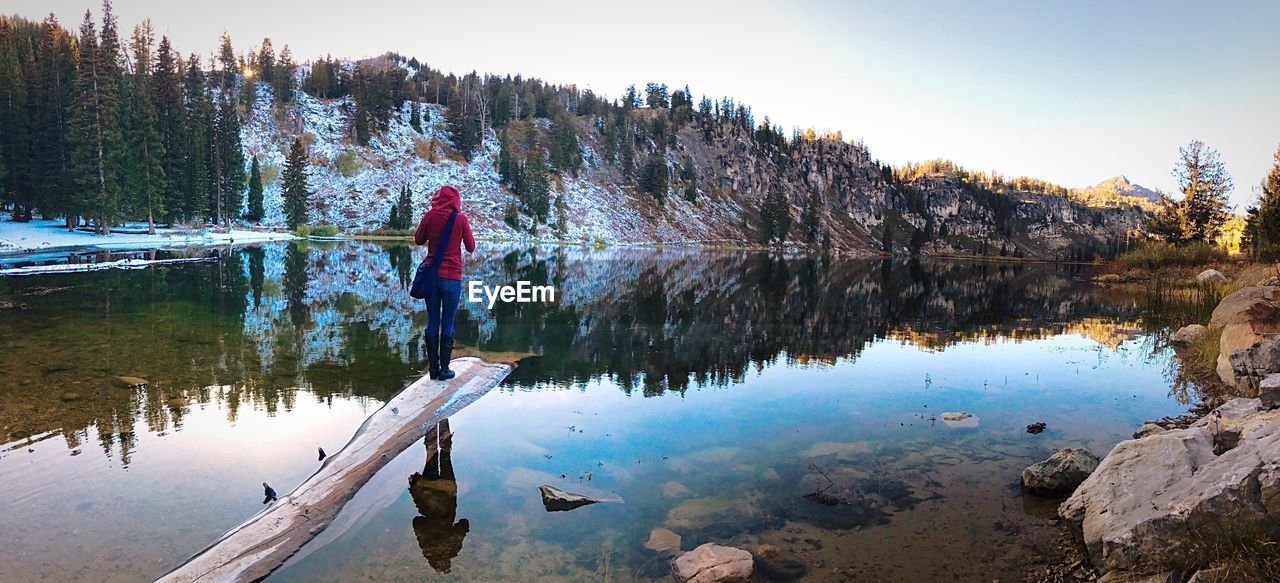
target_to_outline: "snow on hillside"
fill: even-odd
[[[243,126],[242,141],[246,156],[257,156],[264,173],[264,225],[284,225],[280,178],[289,146],[298,133],[309,146],[308,184],[314,195],[309,222],[334,224],[353,229],[377,229],[386,223],[391,206],[406,183],[412,191],[415,214],[426,212],[432,192],[448,183],[462,191],[464,206],[478,237],[524,240],[606,241],[612,243],[697,243],[724,239],[724,225],[738,225],[742,210],[735,200],[726,197],[695,205],[670,192],[667,198],[667,214],[654,212],[655,200],[648,195],[638,195],[619,185],[586,136],[582,141],[584,171],[577,177],[566,176],[551,183],[552,209],[563,196],[565,213],[565,232],[559,236],[547,225],[540,225],[535,235],[528,232],[532,219],[520,214],[520,231],[504,222],[505,209],[516,199],[500,182],[496,168],[499,146],[496,135],[490,129],[482,147],[466,162],[454,154],[442,106],[420,103],[423,131],[419,133],[409,125],[411,103],[406,101],[393,117],[386,132],[373,136],[367,146],[357,146],[349,131],[349,116],[355,105],[350,98],[321,100],[299,91],[279,119],[274,111],[270,88],[260,83],[249,121]],[[675,153],[669,154],[669,164],[679,164]]]

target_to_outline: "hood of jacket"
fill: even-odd
[[[448,185],[444,185],[438,189],[432,197],[431,202],[431,211],[447,213],[461,210],[460,199],[460,194],[458,190],[452,186]]]

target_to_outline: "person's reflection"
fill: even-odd
[[[413,528],[423,555],[437,572],[448,573],[451,567],[451,560],[457,556],[462,547],[464,539],[469,530],[469,522],[465,518],[454,522],[457,509],[457,485],[451,461],[452,434],[449,428],[449,423],[446,418],[429,431],[425,439],[427,458],[422,474],[415,473],[409,479],[410,494],[420,515],[413,519]]]

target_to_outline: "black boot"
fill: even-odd
[[[439,362],[439,371],[436,378],[439,380],[448,380],[455,377],[456,373],[448,368],[449,366],[454,345],[454,337],[442,335],[440,339]]]
[[[440,374],[439,351],[439,336],[435,334],[425,333],[425,341],[428,364],[428,368],[429,378],[433,380],[438,379]]]

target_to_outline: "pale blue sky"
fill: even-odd
[[[211,52],[224,28],[241,51],[270,35],[278,51],[287,42],[301,59],[328,53],[345,57],[372,56],[391,49],[447,70],[517,73],[578,85],[617,97],[629,83],[664,82],[714,96],[729,95],[751,104],[758,118],[767,115],[787,128],[812,126],[865,140],[875,157],[894,163],[945,156],[973,169],[996,169],[1008,175],[1032,175],[1070,186],[1085,186],[1120,173],[1149,187],[1175,189],[1170,173],[1179,147],[1195,137],[1220,150],[1237,186],[1232,198],[1243,210],[1269,166],[1280,139],[1280,0],[1197,2],[990,1],[982,2],[758,2],[654,1],[617,3],[564,0],[505,2],[436,2],[389,0],[284,2],[232,0],[199,3],[120,0],[114,6],[124,28],[147,17],[184,52]],[[86,7],[99,12],[98,2],[83,0],[4,0],[4,11],[38,19],[52,9],[68,28],[77,26]]]

